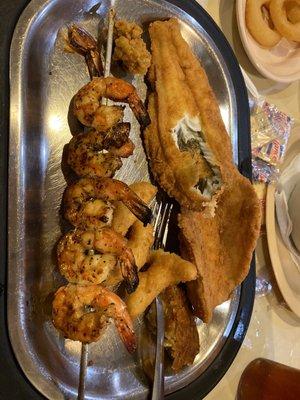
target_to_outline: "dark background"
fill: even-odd
[[[14,27],[22,11],[29,2],[29,0],[0,0],[0,102],[0,189],[0,243],[1,247],[0,254],[0,400],[18,399],[17,400],[41,399],[41,397],[25,379],[14,358],[8,338],[6,323],[6,271],[7,223],[7,179],[8,143],[9,85],[9,49]]]

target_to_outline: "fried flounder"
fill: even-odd
[[[248,180],[239,174],[237,170],[233,169],[231,178],[219,199],[215,216],[207,218],[203,212],[195,212],[188,210],[182,210],[179,216],[181,253],[184,258],[192,262],[197,266],[198,278],[194,281],[187,284],[189,298],[193,306],[195,314],[205,322],[210,322],[214,308],[228,299],[234,288],[242,282],[248,273],[251,259],[260,230],[261,212],[260,206],[254,189]]]
[[[218,105],[205,72],[187,44],[181,36],[179,24],[175,18],[167,21],[157,21],[151,24],[149,30],[151,39],[152,57],[152,62],[149,73],[149,79],[154,92],[150,94],[148,110],[151,118],[151,123],[145,131],[145,146],[154,176],[164,189],[179,202],[181,206],[198,211],[202,210],[204,205],[208,205],[213,209],[217,199],[224,189],[227,180],[228,170],[227,165],[232,165],[232,153],[230,140],[223,123]]]
[[[184,290],[177,286],[170,286],[161,293],[160,297],[163,303],[165,328],[165,339],[164,344],[168,352],[172,359],[172,368],[176,373],[185,366],[192,364],[199,351],[199,337],[195,320],[189,307]],[[153,302],[146,316],[152,331],[156,332],[156,310]]]
[[[233,163],[231,144],[222,120],[217,102],[204,70],[181,35],[178,21],[174,19],[162,22],[158,21],[150,25],[150,31],[152,50],[152,64],[148,75],[153,89],[149,99],[149,110],[151,122],[145,133],[145,145],[154,176],[170,196],[174,196],[182,207],[179,219],[182,255],[197,266],[198,278],[188,284],[188,293],[196,314],[206,322],[210,321],[215,307],[227,299],[233,290],[247,275],[251,258],[259,232],[260,224],[260,209],[258,199],[250,182],[240,174]]]

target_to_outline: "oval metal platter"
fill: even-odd
[[[16,27],[11,47],[10,80],[11,90],[9,176],[9,207],[8,324],[10,339],[16,357],[25,375],[36,389],[48,399],[75,399],[77,395],[81,343],[61,338],[51,323],[51,300],[53,292],[64,283],[56,270],[54,247],[65,228],[60,212],[62,194],[66,186],[62,165],[63,150],[71,137],[72,116],[69,110],[70,102],[77,90],[90,79],[84,61],[79,55],[65,52],[64,28],[71,22],[78,22],[94,35],[105,29],[110,2],[105,0],[100,3],[92,0],[33,0],[23,13]],[[196,2],[146,0],[116,0],[117,17],[135,21],[146,27],[149,22],[174,16],[180,19],[183,35],[203,64],[217,98],[225,125],[231,136],[235,161],[247,173],[250,159],[248,106],[246,93],[238,66],[228,44],[213,22]],[[233,294],[230,300],[216,308],[212,322],[207,325],[197,322],[201,349],[193,365],[174,375],[167,370],[165,388],[169,399],[190,398],[201,398],[217,383],[232,361],[245,334],[251,314],[254,290],[254,266],[247,279]],[[132,357],[126,352],[113,327],[109,327],[99,342],[89,345],[89,362],[86,381],[86,399],[146,399],[149,393],[148,383],[139,364],[138,356]],[[139,127],[127,109],[125,118],[132,123],[131,137],[137,146],[134,155],[126,161],[115,177],[129,183],[141,180],[149,180],[148,167],[141,141]],[[121,75],[137,87],[140,95],[145,99],[146,87],[142,79]]]

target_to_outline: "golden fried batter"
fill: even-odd
[[[135,23],[122,20],[118,20],[115,25],[115,47],[113,55],[113,61],[121,61],[126,70],[133,74],[138,74],[145,75],[150,65],[151,59],[150,53],[146,50],[146,45],[141,37],[143,32],[141,27]]]
[[[127,247],[130,248],[134,256],[136,266],[139,271],[143,267],[148,259],[150,252],[152,246],[154,241],[153,228],[151,224],[146,225],[148,226],[143,226],[143,223],[139,221],[135,221],[133,225],[131,226],[127,235],[128,236]],[[112,288],[121,282],[124,278],[119,267],[115,266],[103,284],[107,287]]]
[[[227,165],[232,166],[232,154],[230,140],[223,123],[218,105],[205,72],[187,44],[181,36],[179,24],[175,18],[167,21],[156,21],[150,25],[150,31],[152,54],[152,64],[148,75],[155,92],[150,96],[148,109],[151,119],[151,123],[145,131],[145,146],[150,161],[153,174],[163,188],[183,206],[187,208],[199,211],[207,204],[213,209],[217,199],[224,188],[228,171]]]
[[[121,202],[115,202],[115,209],[113,215],[112,228],[117,232],[125,236],[128,230],[133,224],[137,219],[133,213]],[[151,202],[155,196],[157,191],[157,188],[151,184],[147,182],[136,182],[130,185],[130,189],[134,191],[140,199],[141,198],[147,205]]]
[[[165,252],[162,250],[156,250],[151,253],[148,261],[150,265],[146,272],[139,272],[139,284],[136,290],[128,296],[126,302],[129,313],[133,319],[137,317],[145,311],[148,306],[152,303],[156,296],[169,286],[175,285],[181,282],[186,282],[196,279],[197,275],[197,268],[191,263],[182,259],[178,255]]]
[[[176,373],[185,366],[192,364],[199,351],[199,337],[195,320],[190,309],[183,289],[177,286],[170,286],[161,293],[160,297],[163,303],[165,327],[165,342],[164,344],[172,359],[172,368]],[[156,327],[156,315],[154,303],[153,302],[147,316],[151,328]]]
[[[148,108],[152,123],[145,132],[145,145],[154,176],[163,188],[181,204],[182,210],[179,220],[182,255],[197,266],[199,276],[197,280],[188,283],[188,293],[197,315],[207,322],[211,319],[214,308],[228,298],[235,287],[240,284],[247,274],[251,257],[259,233],[260,217],[260,209],[257,197],[249,181],[240,174],[233,163],[231,144],[222,120],[217,102],[204,70],[186,42],[182,38],[178,21],[174,19],[167,21],[157,21],[150,26],[150,32],[152,48],[152,62],[149,72],[149,76],[154,92],[150,95]]]
[[[237,170],[232,167],[232,175],[224,191],[220,197],[214,218],[206,218],[203,212],[195,212],[183,209],[179,217],[180,236],[182,256],[197,266],[199,277],[194,281],[187,284],[189,298],[193,306],[196,315],[206,322],[211,320],[214,308],[228,299],[235,287],[241,283],[248,274],[251,259],[260,230],[261,212],[260,206],[254,189],[248,180],[239,174]]]
[[[136,265],[139,271],[144,266],[148,259],[153,242],[154,241],[153,228],[151,224],[144,226],[134,215],[131,211],[124,206],[122,202],[116,202],[113,216],[112,227],[115,231],[128,239],[127,246],[132,250],[135,260]],[[156,194],[158,188],[147,182],[136,182],[129,186],[147,205],[151,202]],[[119,284],[123,279],[122,275],[119,268],[115,267],[110,273],[108,277],[103,284],[107,287],[112,288]]]

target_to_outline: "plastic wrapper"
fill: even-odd
[[[278,166],[282,163],[285,153],[287,144],[293,122],[292,118],[282,112],[275,106],[265,101],[251,99],[251,129],[252,151],[252,155],[253,177],[254,181],[266,182],[267,183],[277,181],[279,174]]]

